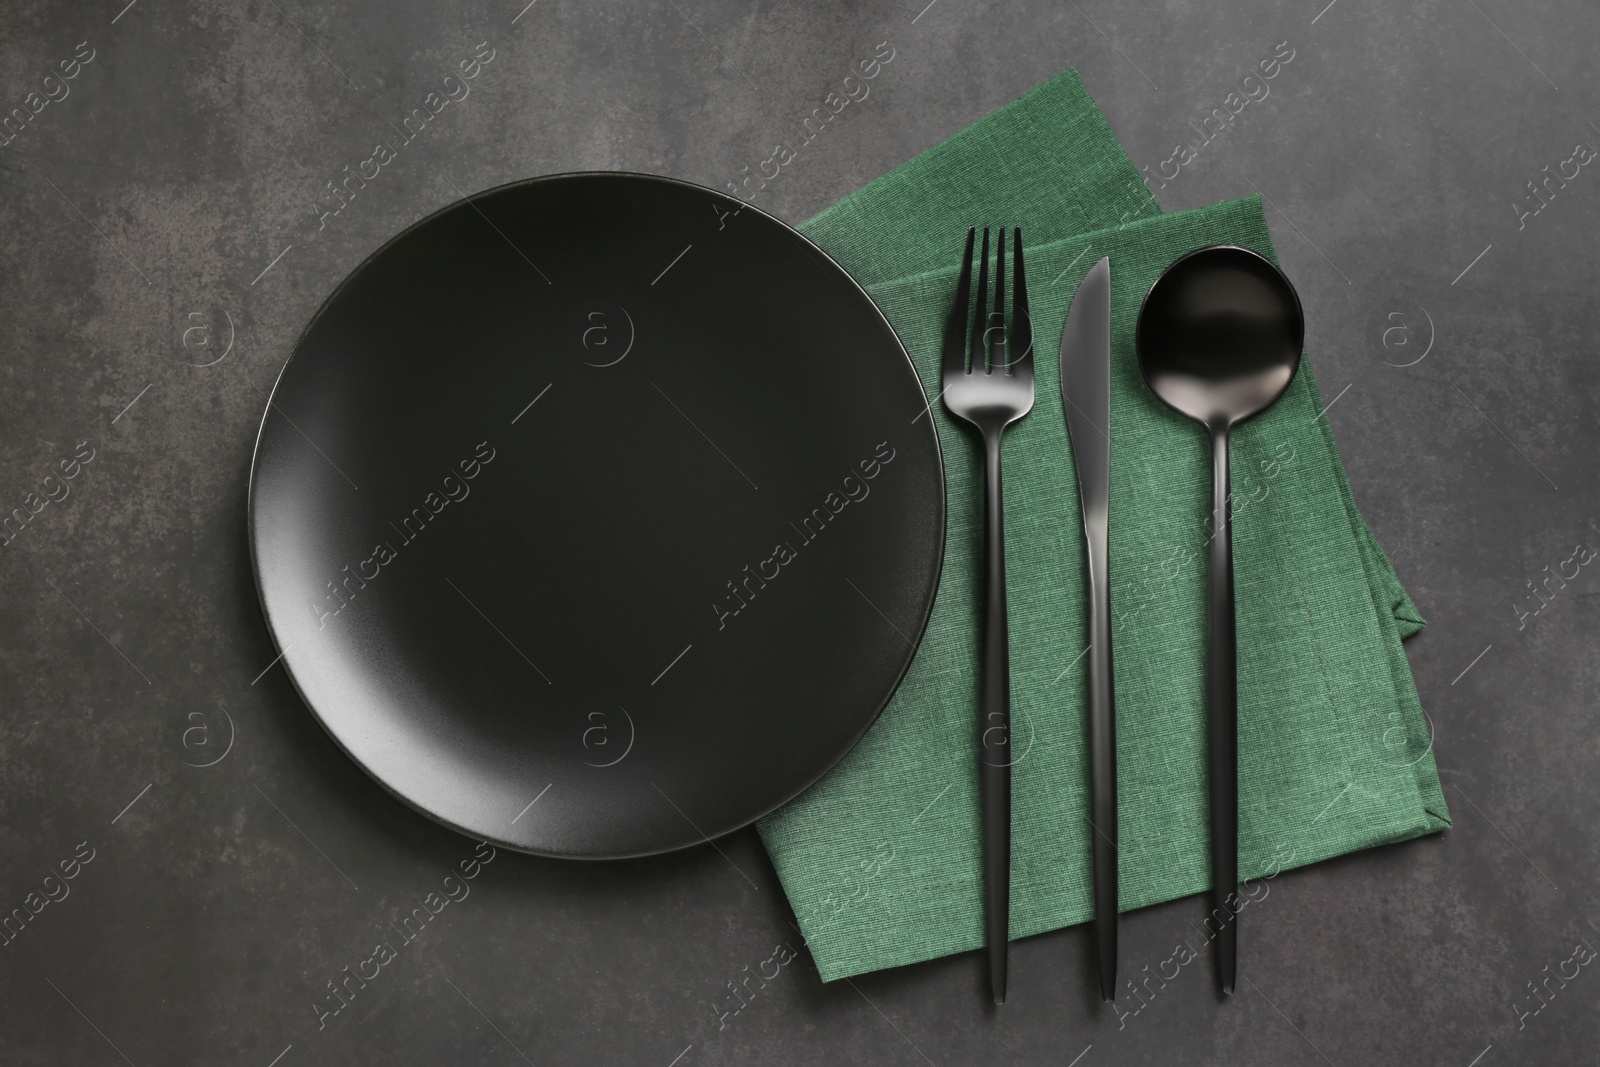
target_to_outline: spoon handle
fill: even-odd
[[[983,835],[983,860],[986,906],[986,937],[992,997],[996,1006],[1006,1001],[1009,935],[1011,824],[1011,778],[1009,648],[1001,456],[1001,429],[984,433],[986,480],[985,504],[986,554],[986,601],[984,627],[980,739],[981,761],[980,776]]]
[[[1236,629],[1230,506],[1230,433],[1227,424],[1212,427],[1213,469],[1212,534],[1209,559],[1208,655],[1207,673],[1211,865],[1213,877],[1212,918],[1220,923],[1216,943],[1219,982],[1225,995],[1234,992],[1237,964],[1238,802],[1236,652]]]

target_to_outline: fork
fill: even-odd
[[[976,229],[969,228],[955,300],[945,332],[942,365],[943,403],[950,413],[977,428],[983,443],[985,471],[986,606],[984,620],[980,744],[980,774],[987,943],[991,993],[998,1006],[1006,997],[1009,928],[1011,793],[1009,648],[1005,567],[1001,445],[1005,429],[1030,411],[1034,401],[1034,368],[1020,229],[1012,229],[1013,293],[1011,319],[1007,321],[1005,295],[1005,227],[998,230],[992,299],[989,286],[989,228],[984,228],[975,306],[970,281]]]

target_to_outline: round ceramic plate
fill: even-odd
[[[356,269],[315,315],[276,385],[259,434],[250,487],[250,549],[266,620],[294,686],[340,747],[392,793],[446,825],[508,847],[559,857],[622,857],[682,848],[749,824],[815,782],[849,750],[882,711],[909,665],[931,609],[944,548],[942,460],[922,384],[886,319],[846,272],[790,227],[743,202],[698,186],[637,174],[559,175],[503,186],[449,206],[397,236]]]

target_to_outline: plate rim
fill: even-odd
[[[943,444],[933,419],[929,420],[938,485],[937,512],[939,535],[930,568],[929,589],[916,622],[913,646],[882,701],[829,761],[798,787],[754,815],[709,834],[685,817],[700,839],[653,849],[613,853],[577,853],[538,849],[483,834],[456,823],[403,794],[351,751],[302,688],[267,606],[257,534],[258,482],[263,441],[279,390],[308,336],[358,275],[393,246],[441,216],[490,195],[556,181],[579,179],[627,179],[683,187],[750,209],[788,231],[832,266],[867,303],[885,328],[931,414],[933,406],[916,365],[894,325],[868,290],[834,257],[791,224],[751,202],[710,187],[674,177],[627,170],[584,170],[559,172],[518,179],[461,196],[409,224],[363,257],[330,291],[295,338],[267,394],[252,448],[246,491],[245,521],[248,559],[258,607],[277,659],[301,704],[334,745],[365,776],[416,813],[467,838],[518,853],[552,859],[601,863],[666,855],[707,844],[753,826],[805,793],[833,771],[869,732],[898,693],[921,648],[942,581],[948,538],[948,483]]]

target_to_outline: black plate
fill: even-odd
[[[904,675],[931,609],[944,548],[944,474],[927,398],[902,346],[868,295],[834,262],[785,224],[733,198],[691,184],[635,174],[576,174],[513,183],[444,208],[389,242],[346,279],[315,316],[278,381],[256,447],[250,494],[251,551],[266,620],[300,695],[347,754],[401,799],[459,831],[524,851],[570,857],[623,857],[684,847],[749,824],[819,779],[868,729]]]

